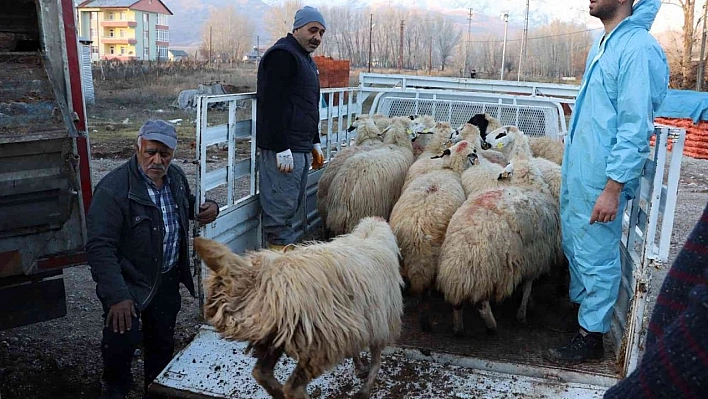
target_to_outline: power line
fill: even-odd
[[[576,34],[591,32],[603,29],[605,28],[595,28],[593,29],[588,29],[584,30],[560,34],[543,36],[533,37],[528,37],[527,40],[534,40],[550,38],[557,37],[568,36]],[[480,40],[478,41],[470,41],[473,43],[500,43],[504,40]],[[523,39],[508,39],[507,42],[517,41],[521,41]]]

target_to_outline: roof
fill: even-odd
[[[128,8],[137,2],[137,0],[89,0],[82,2],[79,6],[80,8],[87,7],[121,7]]]
[[[186,51],[182,50],[177,50],[169,49],[168,51],[172,53],[173,55],[178,56],[188,56],[188,54]]]
[[[155,0],[157,4],[153,5],[152,0],[148,1],[142,0],[86,0],[79,4],[78,8],[133,8],[141,11],[156,12],[160,13],[158,9],[163,9],[170,15],[174,15],[161,0]]]

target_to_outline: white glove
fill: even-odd
[[[276,154],[277,166],[280,172],[285,173],[291,173],[294,167],[294,162],[291,150],[287,148],[287,150],[280,152]]]

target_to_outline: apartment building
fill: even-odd
[[[81,3],[77,6],[79,30],[79,36],[92,40],[91,49],[91,59],[94,61],[111,59],[128,60],[168,60],[169,34],[169,26],[168,17],[173,14],[161,0],[88,0]]]

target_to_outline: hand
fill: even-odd
[[[287,150],[277,153],[276,156],[278,170],[282,173],[291,173],[294,167],[294,162],[291,150],[287,148]]]
[[[197,222],[203,224],[207,224],[213,222],[216,218],[218,214],[218,205],[212,202],[205,202],[199,206],[199,213],[195,217]]]
[[[312,169],[316,170],[321,169],[324,165],[324,156],[321,148],[321,144],[317,142],[314,146],[313,150],[311,151],[313,159],[311,164],[312,168]]]
[[[614,221],[616,218],[619,206],[619,197],[622,191],[623,183],[619,183],[613,180],[609,180],[605,188],[596,201],[592,213],[589,223],[593,224],[596,222],[608,223]]]
[[[113,332],[123,334],[127,331],[130,331],[132,327],[132,318],[137,316],[134,304],[132,300],[128,299],[117,303],[111,306],[110,306],[108,314],[106,318],[105,327],[113,327]]]

